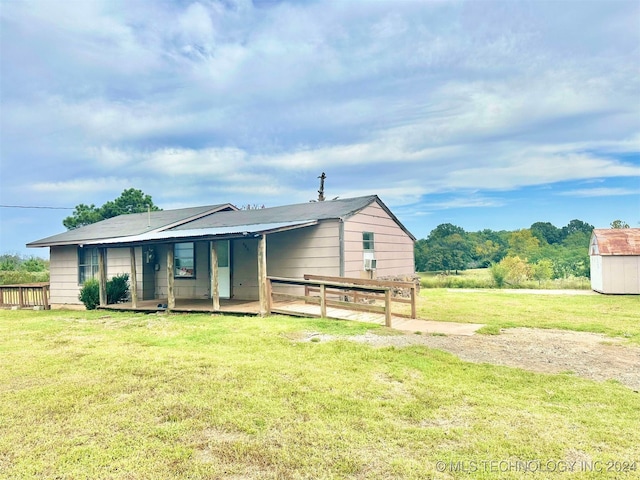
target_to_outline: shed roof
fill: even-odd
[[[594,229],[592,235],[591,245],[597,245],[597,252],[591,251],[592,254],[607,255],[618,255],[631,256],[640,255],[640,228],[627,228],[625,229]]]

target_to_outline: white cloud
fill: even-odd
[[[640,188],[636,189],[622,188],[603,187],[599,188],[576,189],[561,192],[560,195],[576,197],[602,197],[619,196],[640,195]]]

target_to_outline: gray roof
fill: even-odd
[[[171,230],[190,230],[203,228],[265,224],[287,222],[298,222],[315,220],[338,219],[345,219],[363,209],[378,198],[374,196],[369,196],[320,202],[311,202],[260,209],[246,210],[230,212],[220,212],[214,215],[189,222],[177,226]]]
[[[192,238],[267,233],[312,225],[322,220],[335,219],[344,220],[360,211],[372,203],[377,201],[408,235],[415,240],[413,236],[375,195],[320,202],[312,202],[253,210],[221,210],[232,208],[229,204],[158,212],[151,212],[152,217],[151,226],[147,226],[147,213],[141,214],[124,215],[27,244],[31,247],[42,246],[84,244],[129,244],[147,241],[160,241],[164,239]],[[164,220],[154,219],[154,215],[163,214]]]
[[[57,245],[73,245],[103,239],[108,239],[138,235],[171,227],[177,224],[225,209],[236,208],[228,204],[213,205],[169,210],[154,211],[147,213],[125,214],[72,230],[29,243],[27,247],[35,247]]]

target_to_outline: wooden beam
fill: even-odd
[[[269,289],[267,285],[267,269],[266,246],[266,235],[262,234],[258,243],[258,284],[259,290],[260,312],[260,316],[266,316],[270,314],[270,299],[268,296]]]
[[[130,281],[130,290],[131,296],[132,308],[137,308],[138,301],[137,280],[137,270],[135,254],[135,247],[130,247],[130,262],[131,266]]]
[[[220,311],[219,285],[219,281],[218,258],[216,244],[213,240],[210,244],[211,283],[211,289],[212,307],[214,311]]]
[[[388,290],[385,293],[385,325],[388,327],[392,327],[391,310],[391,292],[392,291]]]
[[[327,314],[326,303],[326,286],[324,285],[320,285],[320,312],[321,318],[326,318]]]
[[[174,274],[174,245],[169,243],[167,250],[167,286],[168,284],[167,293],[167,309],[171,310],[175,308],[175,296],[174,285],[175,281]]]
[[[105,248],[98,248],[98,265],[99,287],[99,302],[101,307],[107,306],[106,280],[105,255]]]

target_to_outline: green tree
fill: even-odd
[[[523,229],[512,232],[509,238],[509,245],[508,254],[511,256],[519,256],[526,259],[530,257],[536,253],[540,246],[540,241],[532,233],[531,229]]]
[[[471,258],[469,245],[466,239],[466,232],[460,227],[450,224],[441,224],[431,231],[429,236],[426,240],[426,269],[431,271],[442,270],[448,273],[452,271],[464,270]]]
[[[533,235],[540,240],[541,243],[546,243],[550,245],[556,244],[562,242],[562,230],[556,227],[549,222],[537,222],[531,225],[530,229]]]
[[[548,259],[543,259],[534,264],[530,265],[530,269],[531,277],[536,280],[541,284],[543,281],[551,279],[553,275],[553,262]]]
[[[593,229],[594,229],[594,226],[580,220],[575,219],[570,221],[568,225],[562,228],[563,235],[563,239],[574,233],[579,232],[584,233],[590,236]]]
[[[74,229],[123,214],[139,213],[146,212],[149,208],[153,211],[157,211],[161,209],[154,205],[151,196],[145,194],[140,190],[131,188],[123,191],[121,195],[113,201],[109,201],[100,207],[97,207],[93,204],[89,205],[84,204],[80,204],[75,207],[73,214],[63,220],[63,225],[68,229]]]
[[[629,224],[621,220],[618,219],[613,221],[610,225],[611,229],[625,229],[630,228]]]

